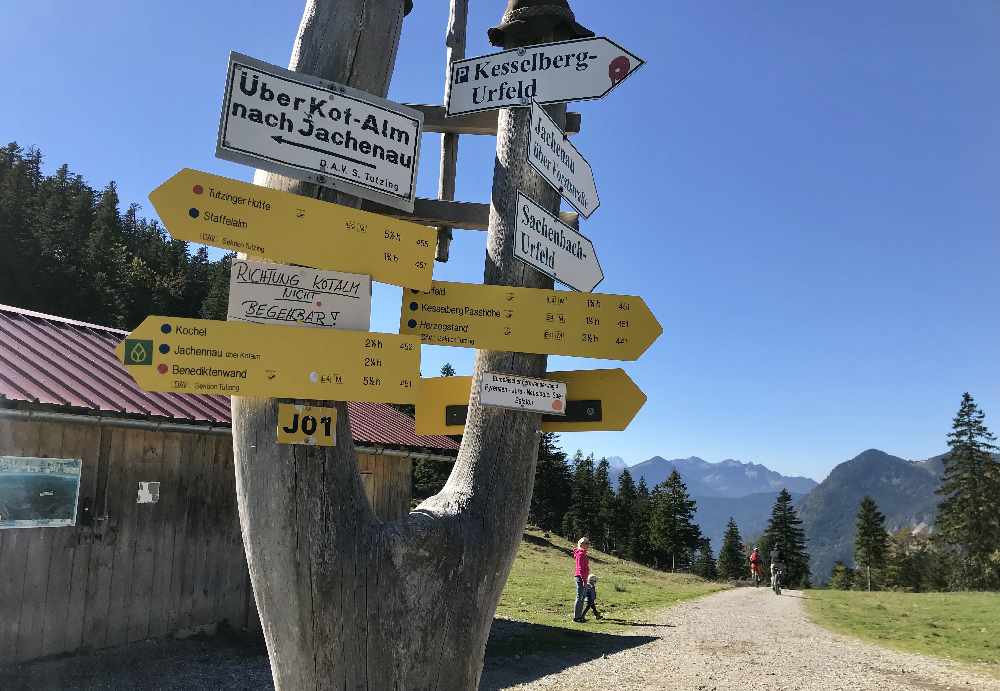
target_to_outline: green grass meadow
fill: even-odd
[[[827,590],[814,590],[809,592],[808,609],[814,621],[837,632],[855,636],[887,647],[939,657],[974,665],[996,676],[1000,676],[1000,593],[938,593],[862,592]]]
[[[522,622],[533,626],[495,626],[490,648],[492,653],[502,655],[566,646],[578,641],[582,634],[603,634],[618,633],[645,623],[647,615],[676,603],[724,589],[724,584],[708,582],[692,575],[664,573],[590,549],[590,571],[598,576],[598,608],[604,618],[596,621],[591,613],[583,624],[572,621],[573,602],[575,597],[574,566],[572,551],[574,544],[553,534],[546,538],[541,531],[526,530],[496,614],[498,618]]]

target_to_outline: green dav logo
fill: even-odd
[[[153,340],[131,339],[126,339],[124,350],[124,365],[151,365],[153,357]]]

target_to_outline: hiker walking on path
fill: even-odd
[[[586,605],[587,593],[587,582],[590,574],[589,569],[589,559],[587,553],[590,542],[588,537],[582,537],[578,542],[578,546],[573,552],[575,564],[576,597],[574,611],[574,621],[579,622],[584,622],[584,609]]]

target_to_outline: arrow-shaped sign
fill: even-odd
[[[533,102],[531,108],[531,122],[526,148],[527,162],[579,212],[586,218],[590,217],[600,204],[593,172],[589,163],[569,140],[563,131],[541,106]]]
[[[453,62],[451,68],[447,116],[513,106],[528,106],[532,99],[542,104],[601,98],[638,69],[645,62],[604,36],[530,46]]]
[[[550,432],[621,431],[627,427],[646,401],[646,396],[635,384],[623,369],[618,368],[547,373],[544,378],[565,383],[567,388],[567,404],[565,416],[544,416],[541,430]],[[418,434],[450,435],[463,434],[473,377],[455,377],[421,378],[419,382],[415,416],[415,429]]]
[[[575,290],[587,292],[591,291],[605,278],[591,241],[564,223],[519,191],[513,253],[515,257]]]
[[[157,316],[149,316],[117,346],[116,353],[140,388],[153,392],[188,394],[206,394],[403,403],[414,402],[419,376],[419,347],[416,339],[400,335],[346,330],[303,329],[294,327]]]
[[[402,220],[184,168],[148,196],[174,239],[202,243],[281,263],[370,275],[376,281],[425,290],[430,287],[436,235],[433,229]]]
[[[216,149],[217,157],[335,189],[408,211],[413,211],[423,118],[420,112],[365,92],[299,72],[294,72],[233,52],[230,57]]]
[[[562,291],[494,285],[469,284],[434,281],[430,292],[405,291],[399,333],[419,335],[423,344],[453,346],[503,351],[628,360],[636,360],[663,331],[641,297]]]

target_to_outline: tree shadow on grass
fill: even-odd
[[[486,691],[528,682],[560,671],[584,662],[654,642],[658,637],[641,635],[614,635],[495,618],[487,646],[485,663],[479,691]],[[605,619],[617,623],[633,624],[619,619]],[[635,623],[638,625],[655,626],[651,624]]]
[[[558,545],[546,538],[524,532],[523,535],[523,541],[527,543],[560,551],[569,557],[573,557],[573,550],[569,548]],[[595,556],[591,551],[588,555],[591,562],[601,564],[608,562]]]

